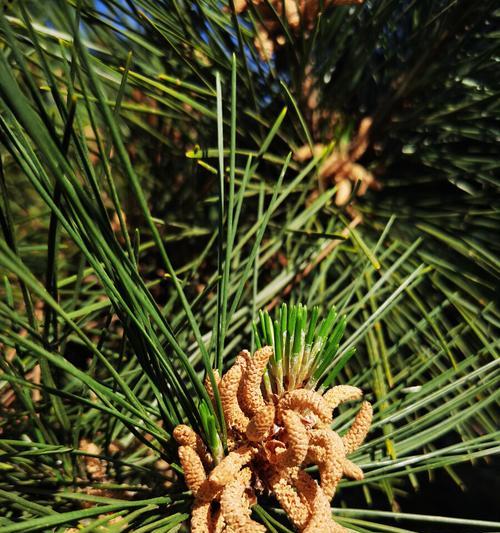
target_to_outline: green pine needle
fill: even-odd
[[[315,389],[325,377],[324,386],[329,386],[349,359],[354,353],[354,349],[349,349],[334,367],[329,367],[337,354],[346,325],[346,316],[338,317],[335,308],[331,308],[327,316],[318,324],[320,310],[317,305],[312,308],[309,320],[307,306],[300,304],[288,304],[284,303],[275,312],[274,322],[269,311],[259,311],[259,320],[252,325],[257,347],[272,346],[274,354],[268,364],[269,382],[265,389],[279,395],[286,391],[302,388]]]

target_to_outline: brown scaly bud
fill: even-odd
[[[306,144],[297,149],[294,154],[294,160],[301,162],[303,162],[306,160],[319,155],[325,150],[325,146],[322,144],[317,144],[313,145],[313,149],[311,150],[310,144]]]
[[[309,520],[313,509],[314,500],[318,486],[318,484],[310,475],[303,471],[299,471],[294,482],[294,485],[300,497],[303,502],[307,507],[309,511]]]
[[[308,411],[310,411],[316,415],[325,424],[330,424],[332,421],[331,409],[321,395],[314,391],[306,389],[297,389],[286,394],[279,402],[279,409],[282,412],[288,409],[296,411],[304,414]]]
[[[250,509],[248,500],[245,494],[245,491],[250,482],[251,477],[251,473],[250,469],[246,468],[239,473],[238,477],[229,483],[223,490],[220,501],[222,513],[226,522],[228,528],[235,533],[265,533],[266,529],[264,526],[250,519]]]
[[[173,434],[174,438],[179,445],[184,446],[189,446],[195,449],[205,467],[209,467],[213,464],[213,460],[204,443],[203,440],[193,429],[186,425],[180,424],[174,429]]]
[[[295,483],[297,490],[306,504],[310,512],[309,519],[306,528],[302,531],[311,533],[313,532],[317,533],[336,532],[336,528],[337,524],[332,520],[329,499],[317,482],[310,475],[301,470]]]
[[[342,464],[343,470],[343,474],[348,477],[355,480],[361,480],[364,478],[364,474],[361,468],[357,465],[351,461],[345,458]]]
[[[242,446],[229,454],[215,467],[200,487],[196,495],[196,499],[201,502],[209,502],[218,497],[226,485],[239,475],[241,468],[251,461],[257,450],[248,446]]]
[[[367,170],[361,165],[354,163],[349,170],[349,174],[350,180],[354,183],[359,182],[360,186],[357,192],[357,196],[362,196],[367,193],[368,188],[376,185],[375,178],[371,172]]]
[[[336,183],[336,190],[335,205],[342,206],[346,204],[349,200],[353,189],[353,184],[348,178],[344,178]]]
[[[196,494],[196,498],[195,502],[197,502],[201,505],[203,503],[209,503],[220,495],[222,487],[218,485],[213,483],[207,478],[200,486]]]
[[[174,438],[179,445],[184,446],[189,446],[196,449],[197,439],[197,434],[193,429],[186,425],[180,424],[174,428],[173,434]]]
[[[307,506],[302,500],[289,479],[283,472],[276,471],[270,480],[270,486],[276,498],[281,506],[295,526],[301,530],[304,528],[309,518],[309,510]]]
[[[315,480],[310,477],[307,473],[301,472],[296,483],[297,489],[307,498],[309,507],[311,511],[310,518],[302,533],[346,533],[346,530],[341,526],[333,521],[331,514],[331,510],[328,498],[322,489]]]
[[[240,382],[237,395],[238,401],[239,406],[243,406],[244,402],[243,401],[243,392],[244,382],[246,377],[247,365],[251,357],[249,350],[242,350],[238,355],[240,363],[243,369],[243,379],[240,380]]]
[[[246,364],[244,357],[237,357],[235,362],[231,368],[226,372],[221,381],[219,386],[222,405],[226,422],[230,429],[234,428],[243,434],[248,426],[249,420],[239,406],[237,395],[244,368]]]
[[[275,415],[275,409],[273,404],[269,404],[257,412],[248,425],[246,432],[246,436],[250,441],[259,442],[265,439],[269,434],[273,428]]]
[[[228,454],[212,471],[209,476],[209,481],[213,484],[219,487],[223,487],[232,480],[241,469],[244,466],[249,463],[256,453],[256,449],[249,446],[243,446]]]
[[[195,450],[189,446],[179,446],[178,451],[179,457],[184,473],[185,483],[195,496],[206,477],[205,471],[201,459]]]
[[[213,404],[215,402],[214,393],[211,380],[209,375],[208,374],[205,378],[204,383],[205,388]],[[217,386],[218,388],[221,380],[217,369],[214,369],[213,372],[214,376],[214,380]]]
[[[269,346],[265,346],[254,353],[253,357],[248,359],[246,373],[242,393],[243,411],[253,416],[261,409],[265,407],[265,404],[260,387],[262,379],[267,363],[273,352],[273,348]]]
[[[332,410],[338,407],[341,403],[358,399],[362,397],[362,390],[357,387],[355,387],[348,385],[340,385],[331,388],[323,394],[323,398]]]
[[[284,0],[283,5],[288,24],[292,29],[297,29],[300,24],[300,16],[296,0]]]
[[[373,119],[370,117],[366,117],[361,120],[356,137],[351,145],[350,150],[350,157],[351,161],[355,161],[359,159],[364,153],[367,149],[369,145],[370,136],[371,130],[373,123]]]
[[[106,461],[97,457],[93,457],[90,455],[101,455],[102,451],[101,448],[94,443],[85,439],[81,439],[79,445],[81,450],[87,454],[91,454],[84,456],[85,469],[88,476],[91,480],[98,482],[103,482],[106,477]]]
[[[301,420],[300,415],[291,410],[285,410],[282,415],[284,426],[285,426],[288,444],[286,451],[277,457],[277,462],[279,465],[292,467],[293,466],[299,466],[302,464],[306,457],[309,444],[309,438],[308,433]]]
[[[357,449],[364,441],[371,425],[373,414],[373,410],[371,404],[368,402],[363,402],[359,411],[356,416],[352,425],[345,435],[342,438],[346,454],[348,455]]]
[[[251,355],[249,351],[245,349],[242,349],[238,354],[237,358],[235,362],[238,361],[238,364],[242,365],[245,371],[247,366],[247,365],[251,358]]]
[[[192,508],[191,517],[191,533],[207,533],[213,531],[212,525],[211,508],[211,502],[200,501],[196,500]]]
[[[308,464],[317,464],[324,461],[325,455],[325,450],[322,446],[314,444],[310,442],[305,462]]]
[[[254,41],[254,45],[259,55],[262,60],[268,62],[271,60],[275,50],[275,45],[274,41],[269,33],[262,27],[258,27],[257,31],[257,35]]]
[[[330,176],[336,174],[339,169],[345,164],[345,158],[337,151],[335,151],[325,159],[320,168],[320,177],[323,181]]]
[[[234,7],[236,15],[241,13],[247,9],[247,0],[234,0]]]
[[[337,486],[342,477],[343,471],[343,461],[345,457],[345,453],[342,441],[338,435],[333,431],[329,429],[311,430],[310,440],[312,445],[317,446],[323,450],[322,456],[317,458],[321,481],[321,487],[330,501],[333,496]]]

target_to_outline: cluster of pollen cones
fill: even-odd
[[[250,8],[250,3],[258,11],[266,24],[267,28],[275,31],[281,25],[276,15],[279,15],[286,19],[288,25],[292,30],[296,30],[302,26],[309,30],[313,27],[322,10],[324,10],[331,6],[341,6],[362,4],[364,0],[324,0],[321,2],[318,0],[235,0],[234,4],[236,13],[241,13]]]
[[[265,346],[252,356],[246,351],[239,353],[232,367],[217,382],[228,431],[228,454],[216,465],[201,438],[188,426],[180,425],[175,428],[174,437],[179,445],[178,452],[187,485],[195,497],[191,519],[191,533],[221,532],[250,533],[265,532],[266,528],[250,518],[251,508],[257,501],[257,495],[274,495],[298,531],[310,533],[342,532],[346,530],[332,519],[330,504],[339,482],[344,475],[354,479],[362,479],[363,471],[346,457],[364,442],[372,420],[372,406],[364,401],[349,430],[342,437],[330,428],[333,410],[342,402],[359,399],[363,392],[355,387],[344,385],[333,387],[322,395],[315,391],[301,388],[285,392],[281,397],[265,399],[261,390],[262,377],[272,352],[272,347]],[[316,464],[319,472],[319,483],[303,469]],[[207,381],[206,387],[209,394],[213,397],[213,390]]]
[[[331,6],[345,6],[362,4],[364,0],[238,0],[234,0],[234,7],[237,14],[253,9],[257,12],[261,22],[258,26],[258,34],[255,45],[263,61],[270,60],[276,48],[283,45],[286,41],[284,34],[284,27],[287,26],[289,31],[296,34],[302,31],[308,34],[313,30],[322,12]]]

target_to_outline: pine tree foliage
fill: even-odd
[[[252,349],[268,339],[282,303],[306,305],[320,319],[335,313],[345,335],[317,377],[361,387],[374,406],[374,425],[366,443],[352,456],[366,474],[363,481],[343,481],[333,503],[336,520],[353,531],[423,531],[430,522],[434,531],[490,531],[500,529],[500,523],[469,517],[465,508],[452,517],[404,514],[404,498],[441,468],[461,487],[457,464],[478,466],[498,452],[499,434],[495,417],[498,400],[500,210],[497,162],[500,111],[498,7],[495,2],[366,0],[364,5],[306,1],[294,20],[283,2],[132,0],[14,0],[2,3],[0,35],[0,531],[175,531],[186,527],[192,499],[184,484],[171,431],[181,421],[197,429],[208,443],[224,442],[224,422],[219,402],[212,406],[202,380],[228,367],[242,348]],[[276,502],[270,498],[266,505],[253,507],[253,515],[272,532],[293,531]],[[358,406],[345,405],[333,425],[342,432]]]

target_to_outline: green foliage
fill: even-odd
[[[268,373],[263,377],[270,380],[271,392],[280,395],[286,391],[304,387],[316,389],[321,379],[324,387],[328,386],[355,352],[353,348],[347,349],[343,354],[338,354],[341,340],[346,326],[346,315],[337,320],[337,312],[332,308],[326,317],[318,323],[319,307],[314,305],[309,320],[307,306],[282,304],[274,321],[268,312],[259,312],[259,328],[255,322],[253,326],[257,348],[268,345],[273,347],[273,354],[268,365]]]
[[[436,469],[444,469],[461,486],[456,464],[477,464],[498,452],[497,408],[499,381],[498,356],[500,315],[496,299],[500,262],[499,185],[495,158],[498,144],[498,14],[494,3],[370,1],[359,7],[328,7],[311,29],[294,32],[278,11],[273,13],[285,39],[270,60],[261,60],[254,41],[263,15],[253,8],[236,17],[232,0],[226,7],[215,1],[16,0],[0,16],[0,532],[59,531],[78,526],[84,531],[176,531],[187,519],[192,499],[183,484],[171,431],[182,420],[195,428],[218,454],[226,439],[220,401],[210,402],[202,380],[225,368],[239,350],[270,342],[277,350],[270,368],[284,388],[291,378],[315,387],[343,382],[362,387],[375,405],[374,427],[365,445],[353,456],[367,474],[363,481],[344,481],[333,503],[339,522],[355,531],[424,531],[426,523],[449,525],[456,531],[499,530],[498,522],[455,517],[418,516],[397,511],[406,496]],[[337,149],[352,146],[362,117],[374,119],[369,145],[359,161],[382,187],[337,206],[335,183],[320,179],[322,165]],[[271,531],[289,531],[274,501],[253,511]],[[299,147],[321,143],[323,147],[306,163],[296,157]],[[335,429],[344,430],[356,406],[343,409],[335,419]],[[88,459],[98,457],[105,472],[97,476],[88,472]]]

